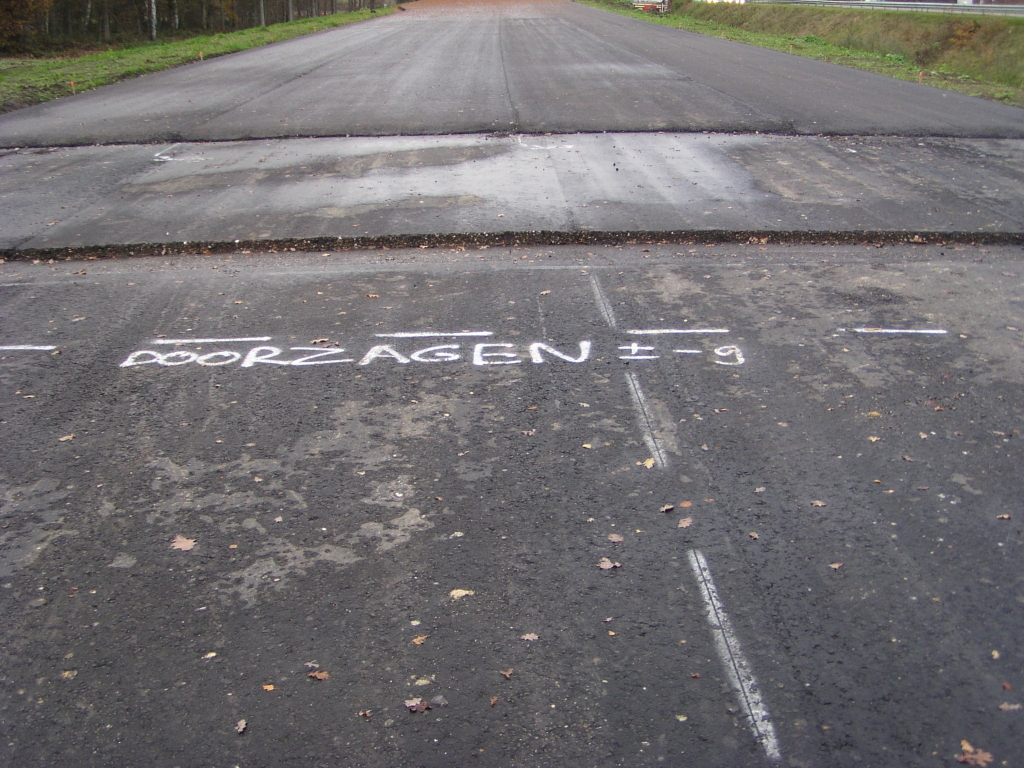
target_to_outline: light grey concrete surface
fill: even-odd
[[[1024,227],[1024,143],[1014,140],[748,136],[668,133],[354,138],[21,150],[0,156],[0,247],[10,249],[146,243],[533,231],[665,231],[678,230],[986,232],[1020,232]]]

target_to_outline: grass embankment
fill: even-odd
[[[0,113],[61,97],[133,77],[208,58],[249,49],[394,12],[394,8],[383,8],[372,12],[368,10],[324,16],[234,32],[189,38],[182,40],[150,42],[78,55],[42,58],[0,58]]]
[[[808,57],[906,80],[910,80],[1024,107],[1024,18],[901,11],[870,10],[765,4],[708,3],[676,0],[668,14],[661,16],[640,12],[619,0],[578,0],[586,4],[681,29]]]

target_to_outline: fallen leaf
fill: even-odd
[[[685,715],[675,715],[675,717],[678,721],[682,722],[686,722],[689,718]]]
[[[1007,514],[996,515],[996,519],[1001,520],[1011,520],[1011,515]]]
[[[329,342],[329,338],[318,338],[316,339],[311,340],[307,343],[314,344],[325,343]]]
[[[710,450],[709,449],[708,445],[705,443],[701,445],[701,450],[706,451]]]
[[[691,678],[696,679],[698,679],[702,676],[698,673],[693,673],[692,675],[691,673]]]
[[[675,506],[671,504],[666,504],[659,508],[659,512],[666,513],[672,512],[674,510]]]
[[[423,636],[418,636],[412,639],[411,643],[418,646],[423,644],[431,635],[421,635]]]
[[[624,538],[621,534],[614,533],[610,533],[607,537],[608,541],[615,543],[619,543],[623,542]]]
[[[826,507],[827,503],[821,500],[814,500],[811,502],[811,506],[818,507]]]
[[[920,439],[928,439],[928,437],[927,433],[923,432],[920,432],[919,435]]]
[[[420,698],[412,698],[414,699],[404,700],[404,704],[408,708],[410,712],[423,712],[431,708],[427,702]]]
[[[238,735],[242,735],[245,731],[247,727],[247,721],[244,719],[240,719],[242,720],[237,721],[235,730]]]
[[[497,702],[499,701],[499,697],[493,696],[489,698],[490,707],[494,707]]]
[[[649,469],[655,466],[655,458],[649,458],[642,462],[643,466]]]
[[[608,570],[621,567],[621,564],[617,562],[612,562],[609,558],[605,557],[598,562],[598,567],[603,570]]]
[[[870,411],[872,412],[868,412],[867,417],[871,419],[881,418],[881,413],[877,411]]]
[[[901,458],[905,461],[909,462],[913,462],[914,460],[913,458],[906,454],[902,454]]]
[[[177,550],[186,551],[193,549],[196,543],[196,540],[187,538],[181,535],[176,535],[172,541],[170,547]]]
[[[75,433],[70,433],[70,434],[60,437],[59,440],[61,442],[65,442],[73,440],[75,437]]]
[[[538,405],[531,405],[533,406],[529,406],[524,410],[529,411],[533,411],[538,409]]]
[[[471,596],[475,594],[473,590],[455,589],[450,592],[450,596],[453,601],[456,601],[466,596]]]
[[[264,691],[273,691],[276,687],[272,684],[264,684],[262,687]]]
[[[243,304],[243,300],[235,300],[233,303],[237,305],[239,305]]]
[[[929,490],[929,486],[917,486],[917,490],[921,491],[925,491]]]
[[[413,684],[419,686],[429,685],[434,682],[433,678],[429,677],[416,678]]]
[[[766,491],[766,487],[760,486],[762,487],[757,487],[754,492],[757,493],[762,493]]]
[[[837,562],[829,564],[829,567],[834,570],[838,570],[839,569],[843,566],[843,562]]]
[[[303,664],[304,667],[308,669],[319,669],[319,664],[315,661],[308,661]]]
[[[357,713],[357,715],[367,719],[370,719],[371,715],[371,711],[369,710],[362,710]]]
[[[1020,703],[1012,704],[1005,702],[999,705],[999,709],[1002,711],[1017,711],[1022,709],[1022,705]]]
[[[582,444],[582,446],[585,449],[592,449],[592,445],[588,443]]]
[[[961,740],[962,754],[956,757],[958,762],[965,764],[976,766],[987,766],[994,759],[992,755],[984,750],[976,749],[966,740]]]
[[[509,680],[514,670],[513,668],[509,668],[506,670],[498,670],[499,674],[500,674],[507,680]]]
[[[369,293],[365,294],[366,298],[369,298],[374,299],[379,298],[379,294],[373,293]]]
[[[1002,685],[1003,690],[1008,691],[1012,690],[1012,685],[1008,682],[1003,682]]]
[[[536,433],[534,429],[529,429],[531,430],[521,430],[521,433],[526,436],[532,436]]]
[[[616,632],[610,630],[606,633],[610,636],[615,636],[616,634]]]
[[[217,656],[217,652],[212,651],[207,653],[201,658],[205,659],[209,659],[213,658]]]
[[[535,633],[528,633],[521,636],[520,639],[526,641],[531,642],[537,640],[539,636]]]
[[[881,440],[881,438],[877,436],[869,436],[868,439],[871,443],[877,442]]]
[[[307,673],[307,677],[320,681],[323,681],[328,679],[330,675],[329,671],[321,670],[318,670]]]
[[[61,672],[61,679],[72,679],[77,676],[78,672],[77,670],[65,670]]]
[[[687,517],[679,520],[677,524],[677,528],[686,528],[691,526],[694,518],[690,517]]]
[[[540,294],[542,296],[548,295],[552,292],[549,290],[543,290],[545,291],[541,291]]]
[[[759,539],[759,535],[755,532],[751,532],[748,534],[750,538],[754,540],[758,540]]]
[[[999,651],[998,650],[994,650],[992,651],[991,652],[991,656],[993,660],[997,660],[999,659],[1001,655]]]

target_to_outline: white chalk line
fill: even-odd
[[[781,760],[781,753],[769,712],[761,696],[760,689],[749,663],[742,653],[740,645],[719,597],[708,565],[702,553],[697,549],[687,551],[693,572],[699,584],[715,646],[730,682],[739,691],[741,704],[745,710],[748,721],[755,738],[761,745],[769,761],[776,762]]]
[[[693,329],[634,329],[625,331],[627,334],[636,335],[655,335],[678,334],[720,334],[729,333],[730,329],[700,328]]]
[[[611,305],[607,299],[595,274],[590,273],[590,281],[592,289],[599,312],[602,318],[610,328],[617,329],[617,322]]]
[[[51,351],[56,349],[56,346],[30,345],[5,345],[0,346],[0,350],[5,351]]]
[[[863,327],[849,329],[843,328],[837,329],[841,332],[848,332],[866,334],[909,334],[932,335],[945,335],[949,332],[944,329],[905,329],[883,328],[870,328]]]
[[[178,344],[197,344],[220,343],[257,342],[263,342],[271,340],[272,336],[264,336],[260,337],[217,338],[166,339],[158,339],[151,342],[154,344],[171,345]]]
[[[468,337],[487,337],[495,335],[490,331],[473,331],[451,332],[442,332],[425,331],[421,332],[409,332],[379,333],[375,334],[376,337],[383,338],[445,338]]]
[[[704,350],[684,349],[676,349],[672,351],[679,354],[702,354]]]
[[[665,453],[654,434],[653,427],[654,420],[651,415],[646,397],[642,390],[635,374],[627,371],[626,376],[628,388],[639,417],[639,424],[644,442],[653,455],[657,467],[664,469],[667,465],[667,458]]]

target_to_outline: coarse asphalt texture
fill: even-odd
[[[1024,354],[1024,111],[624,18],[571,3],[422,0],[389,17],[166,72],[0,117],[0,552],[0,764],[15,766],[645,766],[798,767],[1014,765],[1022,742],[1021,551]]]

